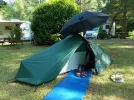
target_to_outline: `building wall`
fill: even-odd
[[[108,34],[109,29],[110,25],[111,22],[106,22],[108,23],[103,24],[102,29],[106,30],[107,34]],[[112,26],[112,28],[110,33],[113,37],[115,34],[115,21]],[[108,26],[108,27],[107,28],[107,26]]]
[[[4,22],[0,23],[0,38],[8,38],[10,36],[10,32],[13,27],[14,27],[15,23],[2,23]]]
[[[13,27],[17,24],[20,24],[20,28],[22,29],[22,33],[23,35],[22,40],[31,40],[32,36],[31,35],[30,22],[29,23],[23,22],[0,22],[0,38],[9,38],[10,36],[10,32]]]

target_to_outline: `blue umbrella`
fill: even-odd
[[[71,34],[76,34],[82,32],[84,32],[88,30],[91,30],[96,27],[99,26],[107,21],[108,17],[108,15],[101,12],[92,12],[86,11],[84,12],[83,12],[74,16],[65,23],[60,31],[60,35],[61,34],[65,37]]]

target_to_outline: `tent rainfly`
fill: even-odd
[[[81,36],[79,35],[69,35],[69,36],[62,40],[50,47],[28,58],[22,61],[21,62],[20,67],[14,79],[16,81],[24,82],[30,84],[35,85],[39,85],[43,83],[48,82],[55,79],[60,73],[63,73],[77,68],[79,64],[85,64],[86,46],[83,42],[83,40]],[[112,60],[111,59],[104,51],[100,46],[95,43],[91,41],[87,41],[91,44],[89,45],[93,52],[95,57],[95,67],[91,70],[96,74],[100,74],[106,67],[110,65]]]

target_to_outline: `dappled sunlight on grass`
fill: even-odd
[[[87,90],[84,100],[133,100],[134,96],[134,47],[133,45],[123,44],[103,43],[98,43],[99,45],[103,47],[106,53],[111,56],[113,60],[113,64],[106,68],[103,73],[99,75],[95,75],[91,78],[91,82]],[[40,100],[49,93],[54,86],[62,80],[66,74],[60,75],[54,80],[39,86],[36,92],[34,92],[35,87],[30,85],[18,82],[12,83],[6,83],[7,80],[13,79],[20,65],[20,62],[25,59],[43,50],[48,47],[42,46],[32,46],[30,43],[26,42],[23,46],[19,45],[15,46],[0,46],[0,96],[0,100]],[[124,82],[125,83],[119,83],[113,82],[109,79],[111,74],[119,72],[123,74]]]
[[[121,97],[119,97],[114,95],[112,96],[105,96],[104,95],[103,100],[127,100],[125,98]]]
[[[134,47],[133,45],[125,44],[119,44],[103,43],[99,43],[105,50],[109,56],[110,55],[113,59],[113,64],[106,68],[103,73],[97,76],[93,75],[91,82],[89,86],[86,94],[84,98],[84,100],[119,100],[133,100],[134,96],[133,94],[134,92],[134,57]],[[122,73],[124,79],[124,83],[118,83],[111,81],[110,76],[114,73]]]
[[[123,45],[125,46],[121,45],[123,46],[110,46],[110,48],[134,48],[134,45]]]
[[[133,100],[133,96],[134,90],[133,84],[125,83],[121,83],[111,82],[103,84],[101,83],[96,82],[92,82],[92,79],[91,82],[87,91],[85,98],[87,98],[84,100],[108,100],[105,98],[110,97],[112,97],[108,99],[111,100],[124,100],[122,99],[127,100]]]
[[[29,98],[34,98],[34,100],[40,100],[43,96],[43,95],[41,96],[39,92],[33,92],[35,87],[24,84],[18,83],[7,83],[6,81],[10,80],[14,78],[17,71],[20,65],[20,61],[21,61],[26,58],[30,57],[31,55],[35,54],[40,51],[45,50],[43,49],[47,47],[41,46],[38,47],[36,46],[29,45],[29,43],[27,43],[23,45],[25,46],[16,45],[18,46],[0,46],[0,77],[0,100],[10,100],[8,99],[15,100],[32,100]],[[42,86],[42,90],[44,89]]]

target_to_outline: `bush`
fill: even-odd
[[[98,38],[100,39],[104,39],[107,38],[107,34],[105,29],[104,31],[101,27],[98,34]]]
[[[18,26],[14,26],[12,30],[10,32],[10,41],[14,41],[12,42],[16,41],[20,41],[23,35],[22,36],[22,31],[20,27],[19,28],[19,24]]]
[[[38,6],[35,10],[33,14],[32,23],[31,28],[34,33],[34,37],[35,41],[39,44],[46,44],[46,41],[49,41],[49,43],[53,43],[57,41],[55,39],[58,37],[53,37],[53,34],[51,37],[51,34],[59,33],[60,30],[63,24],[69,19],[76,14],[80,12],[79,11],[77,5],[72,1],[74,0],[59,0],[53,1],[54,0],[47,2],[49,3],[44,3]]]
[[[130,32],[128,31],[133,31],[134,29],[134,18],[130,19],[128,19],[127,22],[127,31]]]
[[[134,39],[134,31],[132,31],[127,34],[129,34],[128,38],[133,39]]]

